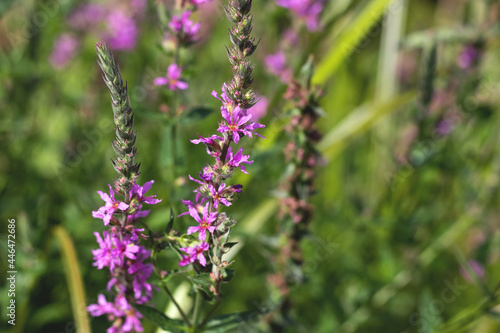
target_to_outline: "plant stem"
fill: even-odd
[[[199,309],[201,305],[202,298],[201,297],[201,292],[198,290],[196,293],[195,304],[192,321],[193,325],[193,333],[195,333],[197,329],[198,317],[199,313]]]
[[[165,282],[162,281],[161,284],[162,287],[171,299],[174,304],[181,315],[184,321],[188,326],[188,327],[192,327],[192,326],[188,318],[180,306],[176,301],[172,294],[168,288]]]
[[[215,311],[221,303],[221,298],[217,296],[216,303],[209,312],[208,312],[199,326],[200,329],[202,329],[207,323],[211,316]]]

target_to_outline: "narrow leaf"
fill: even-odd
[[[189,329],[184,326],[184,322],[181,320],[168,318],[166,315],[154,308],[144,305],[135,304],[134,306],[142,315],[153,323],[157,326],[164,330],[170,331],[172,333],[180,333],[189,331]]]

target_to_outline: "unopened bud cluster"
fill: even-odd
[[[127,86],[123,81],[118,67],[108,46],[103,42],[98,42],[96,46],[98,58],[98,63],[103,73],[103,79],[110,91],[112,107],[114,115],[114,120],[116,127],[116,136],[113,142],[113,148],[117,155],[112,161],[113,167],[119,174],[115,184],[115,189],[124,194],[129,192],[133,185],[139,174],[139,164],[135,164],[136,149],[135,147],[136,135],[133,130],[134,114],[130,105]]]

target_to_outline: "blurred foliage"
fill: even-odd
[[[319,67],[315,81],[323,84],[325,96],[320,103],[326,114],[318,124],[325,137],[318,147],[324,154],[323,166],[318,170],[311,235],[303,241],[306,282],[291,290],[296,320],[286,332],[497,332],[499,328],[498,290],[500,249],[499,224],[500,149],[498,144],[500,95],[499,1],[490,0],[352,1],[328,1],[323,14],[323,31],[313,34],[300,27],[301,46],[286,56],[297,71],[310,53]],[[0,268],[1,332],[75,332],[77,299],[86,296],[86,305],[96,302],[97,294],[106,288],[107,274],[92,267],[92,249],[96,247],[93,231],[103,231],[103,225],[90,214],[101,205],[96,191],[105,189],[115,175],[109,159],[115,155],[110,144],[114,134],[109,96],[97,68],[94,45],[99,37],[91,33],[79,36],[81,44],[77,55],[62,69],[54,69],[48,61],[58,35],[69,31],[67,17],[82,1],[25,0],[0,2],[0,141]],[[190,197],[193,186],[185,181],[188,174],[196,174],[207,161],[203,148],[189,143],[190,139],[213,132],[216,127],[218,102],[209,95],[232,75],[223,49],[228,43],[226,20],[218,3],[211,4],[209,15],[198,14],[207,33],[182,58],[190,67],[187,77],[191,89],[178,95],[180,103],[190,108],[190,116],[179,122],[160,105],[173,97],[151,83],[156,76],[163,76],[170,61],[159,48],[163,34],[154,1],[150,1],[140,27],[140,37],[133,51],[116,53],[123,77],[128,83],[132,107],[136,112],[138,159],[141,164],[141,182],[155,179],[154,189],[162,200],[146,220],[152,230],[162,230],[169,221],[171,207],[180,214],[180,198]],[[248,167],[250,174],[236,177],[246,187],[238,202],[227,210],[241,222],[234,229],[241,243],[237,248],[234,279],[224,287],[224,299],[216,315],[245,311],[264,313],[269,307],[266,281],[277,222],[274,192],[285,167],[282,152],[286,138],[282,133],[283,83],[265,71],[264,56],[275,51],[285,27],[299,25],[286,10],[270,1],[255,0],[255,36],[262,38],[254,59],[255,90],[271,100],[267,115],[262,121],[268,139],[249,148],[255,163]],[[385,68],[377,66],[386,22],[381,13],[403,5],[403,31],[398,54],[397,93],[388,100],[377,100],[377,79]],[[9,301],[7,280],[7,219],[16,219],[16,326],[7,325],[4,311]],[[68,239],[54,236],[63,232],[73,241],[85,292],[68,280],[77,271],[68,264]],[[465,45],[473,45],[481,51],[480,62],[465,69],[456,64]],[[467,281],[460,269],[473,259],[485,268],[484,276]],[[103,332],[109,326],[106,318],[89,318],[93,332]],[[436,69],[429,75],[427,52],[436,43]],[[167,299],[159,292],[154,300],[157,309],[166,308]],[[453,129],[437,136],[436,128],[446,119]],[[421,91],[431,88],[433,101],[422,103]],[[242,331],[257,332],[260,324],[251,320]],[[174,256],[163,258],[166,269],[176,268]],[[155,332],[153,325],[145,319],[145,332]],[[179,286],[183,279],[174,275],[170,283]],[[176,229],[188,224],[182,218],[176,220]]]

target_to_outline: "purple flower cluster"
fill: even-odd
[[[309,31],[317,31],[320,25],[319,22],[319,16],[323,9],[324,4],[327,0],[276,0],[277,5],[288,9],[294,12],[298,16],[305,21],[305,23]]]
[[[192,12],[188,10],[179,15],[174,15],[170,23],[169,22],[169,27],[174,35],[176,35],[181,44],[189,44],[195,42],[197,39],[196,35],[200,29],[201,25],[199,22],[195,23],[188,18],[191,16]]]
[[[102,235],[96,232],[95,234],[99,248],[92,251],[94,258],[94,265],[99,269],[108,268],[111,274],[111,278],[107,286],[108,290],[114,289],[116,295],[113,302],[108,302],[103,294],[99,295],[97,304],[89,305],[87,309],[94,316],[108,315],[113,324],[106,332],[142,332],[143,329],[139,319],[143,316],[132,307],[132,303],[144,304],[150,301],[152,297],[152,285],[147,281],[153,270],[153,265],[145,262],[152,253],[140,244],[140,239],[147,237],[141,233],[145,230],[136,228],[135,224],[139,219],[148,215],[149,210],[142,210],[142,204],[156,204],[162,201],[155,196],[147,196],[146,193],[155,181],[150,181],[141,186],[134,183],[128,195],[127,203],[116,199],[111,185],[109,194],[98,191],[105,204],[96,211],[92,212],[93,217],[102,219],[105,225],[113,225],[108,231],[103,231]]]
[[[192,0],[190,1],[182,2],[181,12],[178,14],[173,16],[168,25],[168,29],[164,37],[164,44],[177,52],[180,47],[187,46],[198,41],[198,34],[201,24],[190,19],[191,16],[194,10],[196,10],[198,5],[211,0]],[[167,85],[168,89],[174,91],[179,89],[184,90],[188,88],[188,83],[179,80],[182,74],[182,69],[178,64],[172,63],[168,68],[166,77],[157,77],[154,81],[154,85]],[[190,9],[186,9],[186,7],[190,7]]]
[[[181,248],[186,253],[178,265],[183,266],[198,261],[202,266],[206,266],[206,259],[202,252],[208,251],[212,242],[210,237],[223,221],[219,217],[224,213],[218,213],[218,209],[224,206],[230,206],[236,194],[241,192],[242,186],[238,185],[229,186],[223,181],[231,177],[235,169],[239,168],[242,172],[246,173],[245,164],[251,164],[250,155],[243,155],[243,147],[234,153],[229,145],[231,142],[238,143],[243,136],[253,137],[253,135],[263,137],[254,130],[265,126],[256,122],[251,122],[252,115],[247,114],[247,110],[241,108],[230,99],[224,90],[228,88],[224,84],[220,99],[215,91],[211,94],[223,103],[221,109],[222,121],[217,129],[223,136],[213,135],[207,138],[200,136],[196,139],[190,141],[195,144],[205,143],[207,153],[215,159],[214,165],[206,166],[199,175],[199,180],[190,176],[188,177],[199,185],[194,191],[196,195],[196,203],[187,200],[183,200],[189,211],[180,215],[188,214],[199,224],[188,228],[187,234],[198,233],[198,239],[202,242],[194,246]]]
[[[91,32],[96,34],[109,43],[110,47],[115,50],[120,50],[129,51],[135,48],[139,33],[138,22],[142,19],[145,9],[145,0],[131,0],[129,4],[118,6],[112,3],[100,4],[95,3],[83,4],[70,14],[67,20],[69,26],[78,31],[83,32]]]
[[[57,69],[61,69],[65,67],[77,53],[80,44],[77,38],[71,34],[66,33],[59,36],[55,43],[54,48],[50,56],[49,61],[53,67]]]
[[[277,52],[266,56],[265,61],[266,69],[271,73],[279,77],[283,83],[287,83],[291,80],[292,76],[292,69],[287,66],[285,53],[282,50]]]

